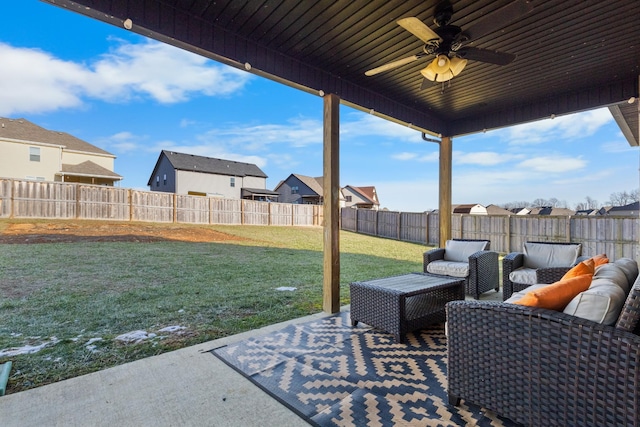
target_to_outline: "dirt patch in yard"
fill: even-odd
[[[168,241],[197,242],[201,243],[212,242],[237,241],[246,239],[211,229],[206,226],[182,225],[178,224],[97,222],[93,221],[57,221],[55,222],[29,222],[9,223],[0,232],[0,244],[70,243],[77,242],[138,242],[142,243]]]

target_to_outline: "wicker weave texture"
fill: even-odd
[[[487,250],[476,252],[469,257],[469,274],[465,279],[465,293],[474,296],[475,299],[479,299],[480,294],[484,293],[491,290],[499,291],[499,271],[498,254],[489,250],[490,246],[490,241],[473,239],[452,239],[460,241],[487,241]],[[435,260],[444,260],[445,248],[437,248],[425,252],[423,255],[423,272],[427,273],[427,265]]]
[[[515,292],[519,292],[531,285],[513,282],[509,279],[509,275],[516,269],[524,266],[525,260],[525,255],[521,252],[513,252],[506,255],[502,260],[503,268],[502,276],[503,278],[503,301],[507,300]],[[537,269],[542,271],[536,271],[537,277],[537,283],[552,283],[560,279],[572,266],[560,267]],[[530,242],[533,243],[543,243],[551,245],[576,245],[576,243],[566,242]],[[576,263],[582,260],[584,257],[579,257]]]
[[[445,321],[445,306],[447,302],[464,299],[464,280],[421,273],[412,273],[407,275],[397,276],[365,282],[354,282],[350,284],[350,292],[351,304],[350,310],[351,320],[354,327],[359,321],[393,334],[397,342],[403,342],[405,333],[419,329],[434,323],[441,323]]]
[[[559,312],[504,303],[457,301],[447,304],[448,346],[448,384],[450,399],[454,404],[461,398],[492,410],[519,423],[534,426],[640,426],[640,336],[621,328],[599,324]],[[620,318],[626,329],[639,332],[638,320],[640,311],[640,280],[637,279],[627,299]]]

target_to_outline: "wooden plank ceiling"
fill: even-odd
[[[518,56],[510,64],[502,66],[471,60],[460,74],[447,83],[428,83],[424,89],[420,70],[428,65],[433,55],[373,76],[365,76],[365,71],[395,60],[423,52],[424,43],[396,23],[399,18],[416,17],[435,31],[433,16],[439,0],[346,1],[334,0],[43,0],[119,26],[131,19],[131,30],[195,52],[314,93],[335,93],[348,104],[414,127],[434,135],[456,136],[604,106],[617,106],[618,120],[629,128],[625,135],[631,144],[638,145],[638,110],[640,59],[640,0],[530,0],[531,11],[510,22],[491,19],[491,14],[515,0],[451,0],[453,15],[451,23],[464,29],[472,29],[488,16],[486,33],[473,39],[468,46],[511,53]]]

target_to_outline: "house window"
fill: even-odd
[[[40,148],[38,147],[29,147],[29,156],[30,161],[35,162],[40,162]]]
[[[158,175],[156,178],[156,186],[159,187],[160,179],[160,178]]]
[[[346,202],[352,202],[352,196],[350,195],[345,197]]]
[[[235,177],[231,177],[230,180],[230,187],[235,187]]]
[[[292,186],[291,189],[291,194],[298,194],[299,188],[298,186]]]
[[[165,173],[163,176],[163,185],[165,185],[166,187],[167,183],[167,176]]]

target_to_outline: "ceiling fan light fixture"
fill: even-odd
[[[451,71],[453,74],[453,76],[456,76],[460,74],[460,73],[465,67],[467,63],[467,60],[462,58],[456,57],[450,59],[450,67]]]
[[[439,73],[444,73],[449,70],[450,66],[450,60],[447,55],[442,54],[440,55],[439,55],[433,60],[431,64],[432,68],[436,73],[441,74]]]
[[[455,57],[450,59],[445,55],[438,55],[428,66],[419,72],[426,78],[431,81],[444,82],[451,80],[453,77],[458,75],[464,68],[467,62],[466,59]]]
[[[420,72],[425,78],[429,80],[434,81],[436,80],[437,74],[433,69],[431,62],[427,67],[421,70]]]
[[[454,76],[453,72],[450,70],[446,71],[437,75],[436,80],[438,82],[445,82],[451,80]]]

